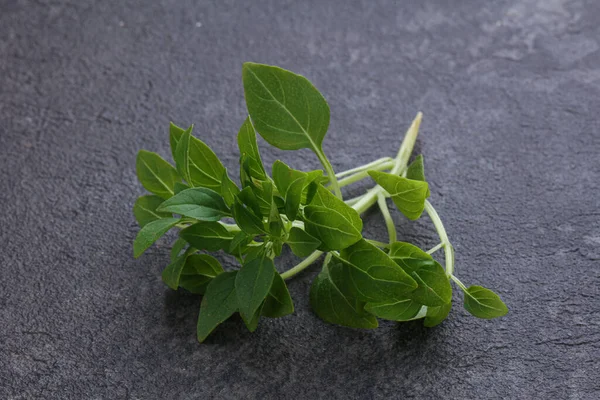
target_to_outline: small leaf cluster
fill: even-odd
[[[323,96],[306,78],[277,67],[246,62],[242,75],[248,114],[237,135],[240,183],[233,182],[225,167],[208,145],[193,135],[193,125],[186,129],[171,123],[169,133],[173,165],[156,153],[142,150],[137,154],[136,167],[139,181],[150,194],[139,197],[133,207],[135,217],[141,228],[134,242],[134,256],[138,257],[171,229],[179,229],[178,238],[173,244],[169,263],[162,273],[162,280],[173,290],[180,288],[202,296],[196,336],[202,343],[219,324],[238,312],[249,331],[256,330],[261,317],[278,318],[294,313],[294,306],[284,279],[292,276],[296,271],[279,274],[274,262],[287,245],[297,257],[308,257],[302,269],[326,252],[322,270],[313,282],[310,292],[311,307],[318,316],[328,322],[355,328],[375,328],[379,319],[399,321],[423,318],[425,326],[435,326],[445,319],[450,310],[452,294],[451,278],[465,290],[465,309],[479,318],[493,318],[506,314],[507,308],[496,294],[480,286],[465,287],[427,252],[409,243],[393,240],[383,245],[363,237],[363,221],[360,214],[373,204],[371,197],[382,196],[391,198],[397,209],[410,220],[418,219],[425,209],[430,192],[424,174],[423,159],[420,155],[409,165],[402,165],[401,158],[393,160],[398,167],[386,173],[384,167],[362,170],[363,176],[369,176],[378,184],[354,204],[344,201],[334,171],[321,146],[329,125],[329,108]],[[294,169],[279,160],[273,164],[269,176],[262,162],[257,143],[257,132],[271,145],[284,150],[311,149],[320,161],[324,170],[302,171]],[[239,269],[226,272],[218,259],[208,252],[225,252],[239,261]]]

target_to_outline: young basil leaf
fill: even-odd
[[[424,172],[423,155],[418,155],[412,163],[408,166],[406,174],[406,179],[421,181],[426,182]],[[430,191],[428,186],[426,194],[426,198],[430,196]]]
[[[266,234],[267,233],[264,227],[262,220],[254,214],[252,210],[244,205],[239,198],[236,198],[233,207],[233,216],[240,229],[249,235],[253,236],[258,235]]]
[[[444,305],[436,307],[428,307],[426,316],[424,320],[424,327],[433,327],[439,324],[446,319],[453,304],[449,303],[444,304]]]
[[[324,98],[314,86],[304,77],[277,67],[246,62],[243,66],[242,75],[247,108],[253,123],[254,127],[265,140],[272,145],[283,150],[295,150],[303,148],[312,149],[317,154],[321,153],[322,142],[329,126],[330,110]]]
[[[238,273],[235,284],[240,313],[246,320],[250,321],[261,304],[268,294],[271,287],[275,273],[275,268],[272,260],[264,255],[244,263]]]
[[[273,183],[270,181],[254,181],[252,188],[259,205],[260,211],[260,215],[264,216],[268,216],[271,211],[271,207],[273,200]]]
[[[208,285],[204,296],[202,300],[197,326],[197,337],[199,342],[203,342],[214,329],[237,311],[238,307],[235,285],[237,270],[230,272],[224,272],[216,276]]]
[[[343,249],[355,243],[362,238],[362,221],[357,212],[334,195],[321,185],[318,185],[316,192],[309,206],[304,207],[305,226],[305,230],[311,235],[319,239],[323,244],[318,248],[324,251],[339,250]]]
[[[193,254],[187,257],[184,267],[180,274],[178,285],[192,293],[197,294],[204,294],[208,285],[212,279],[224,271],[221,265],[217,259],[207,254]]]
[[[430,255],[419,248],[409,243],[403,242],[395,242],[391,244],[389,255],[392,259],[408,273],[415,271],[424,265],[432,264],[433,259]]]
[[[263,216],[259,202],[254,192],[251,187],[247,186],[242,190],[238,193],[237,198],[245,205],[250,208],[255,215],[260,218]]]
[[[221,181],[221,188],[220,192],[222,195],[224,200],[228,207],[230,207],[233,205],[235,196],[239,194],[240,190],[238,187],[229,177],[226,169],[225,169],[222,176]]]
[[[192,246],[197,249],[201,250],[216,251],[222,249],[228,249],[234,236],[234,233],[228,231],[224,226],[217,222],[212,222],[202,221],[189,226],[181,230],[179,234],[181,238],[187,241]]]
[[[425,265],[410,274],[419,285],[413,292],[409,294],[410,298],[424,305],[430,307],[441,306],[451,302],[452,296],[452,289],[448,278],[442,266],[434,260],[433,264]]]
[[[227,248],[226,252],[233,255],[237,257],[241,257],[241,256],[244,251],[246,246],[253,239],[246,233],[240,230],[233,238],[228,249]]]
[[[188,217],[203,221],[217,221],[227,216],[230,216],[230,211],[220,194],[210,189],[202,187],[187,189],[172,197],[161,204],[157,211],[176,213]]]
[[[164,199],[170,198],[174,193],[174,187],[176,182],[181,180],[175,168],[156,153],[142,150],[137,153],[136,164],[137,175],[140,182],[146,190],[159,196]]]
[[[305,205],[306,204],[311,202],[314,196],[319,185],[324,178],[328,182],[328,177],[323,177],[323,170],[314,170],[306,173],[307,175],[304,185],[301,198],[301,204]]]
[[[244,261],[244,263],[249,263],[251,260],[262,257],[265,257],[266,251],[265,244],[264,242],[256,245],[250,246],[248,246],[248,248],[245,254]]]
[[[186,130],[176,125],[172,122],[170,122],[169,137],[171,151],[173,159],[174,161],[176,158],[176,151],[178,143],[180,140],[185,131]]]
[[[415,317],[423,306],[412,299],[403,299],[401,300],[396,300],[378,303],[367,303],[365,306],[365,310],[379,318],[395,321],[406,321]]]
[[[221,189],[221,180],[225,169],[221,162],[212,150],[204,143],[191,135],[193,125],[183,133],[178,143],[175,154],[175,158],[177,169],[190,186],[195,187],[205,187],[220,193]]]
[[[250,176],[259,180],[266,180],[267,176],[259,152],[255,132],[249,117],[247,117],[240,129],[237,138],[238,146],[240,151],[240,155],[245,155],[248,164]]]
[[[338,286],[338,282],[334,280],[330,274],[331,264],[323,266],[323,269],[313,282],[310,291],[310,303],[313,310],[320,318],[326,322],[356,328],[372,329],[378,327],[378,322],[375,316],[368,313],[364,310],[364,303],[359,301],[349,293],[345,291],[343,287]]]
[[[405,299],[407,293],[412,291],[417,287],[417,283],[385,253],[363,239],[348,248],[341,251],[339,257],[334,255],[334,259],[340,260],[341,266],[336,270],[344,274],[343,283],[348,286],[348,291],[360,300],[367,302],[382,302]]]
[[[269,318],[279,318],[293,313],[294,309],[293,302],[286,285],[285,282],[279,273],[275,273],[272,285],[262,307],[262,315]]]
[[[188,243],[180,237],[176,239],[176,240],[173,244],[171,249],[170,256],[170,261],[172,262],[176,260],[187,245]]]
[[[172,217],[172,214],[167,212],[159,212],[156,210],[165,200],[159,196],[153,195],[146,195],[138,197],[133,207],[133,212],[137,222],[142,227],[148,223],[159,219]]]
[[[408,218],[412,220],[418,219],[421,215],[424,209],[425,200],[427,196],[428,184],[425,182],[407,179],[399,176],[379,171],[368,171],[369,175],[382,187],[389,193],[397,208]]]
[[[300,205],[305,184],[307,177],[306,173],[292,169],[282,162],[278,160],[273,164],[273,178],[279,192],[285,200],[285,211],[290,220],[295,220]]]
[[[464,308],[475,317],[485,319],[491,319],[504,316],[508,313],[508,309],[497,294],[490,290],[481,286],[475,285],[471,285],[464,293]]]
[[[240,313],[240,315],[245,325],[250,332],[254,332],[257,329],[260,318],[262,314],[262,309],[264,305],[264,301],[263,301],[249,321],[244,315]]]
[[[172,289],[176,291],[179,285],[180,276],[188,258],[189,252],[186,251],[183,255],[179,256],[168,265],[162,272],[162,279],[164,283]]]
[[[289,245],[292,251],[296,256],[301,257],[307,257],[319,247],[321,243],[318,239],[309,234],[305,231],[297,227],[292,227],[289,232],[288,238],[285,242]]]
[[[271,236],[277,238],[281,237],[284,230],[284,225],[274,200],[272,200],[271,204],[271,208],[268,219],[269,232]]]
[[[134,249],[134,257],[137,258],[157,240],[181,220],[178,218],[164,218],[150,222],[140,229],[134,241],[133,247]]]

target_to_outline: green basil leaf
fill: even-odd
[[[246,319],[250,321],[261,304],[268,294],[270,289],[276,272],[273,262],[271,259],[263,255],[244,263],[239,271],[235,282],[235,286],[238,300],[240,314]]]
[[[301,204],[305,205],[310,202],[313,198],[319,185],[323,178],[328,182],[328,178],[323,176],[323,170],[314,170],[306,173],[307,177],[305,181],[301,198]]]
[[[240,229],[248,234],[252,236],[265,234],[267,233],[264,227],[263,223],[261,219],[255,215],[253,211],[245,205],[237,198],[233,206],[233,216]]]
[[[259,152],[255,132],[249,117],[247,117],[240,129],[237,138],[238,146],[240,151],[240,155],[245,155],[246,157],[249,168],[250,176],[259,180],[266,180],[267,176]]]
[[[342,264],[336,271],[343,273],[344,284],[348,286],[348,291],[361,301],[370,302],[382,302],[405,299],[407,294],[417,288],[417,283],[386,254],[375,246],[363,240],[341,251],[340,257],[334,255],[334,259],[339,260]]]
[[[221,189],[221,180],[225,169],[221,162],[212,150],[204,143],[191,135],[192,126],[183,133],[177,145],[175,156],[177,169],[189,185],[193,187],[205,187],[220,193]]]
[[[409,243],[403,242],[395,242],[391,244],[389,255],[392,259],[408,273],[415,271],[421,267],[421,266],[430,264],[434,261],[430,255],[419,248]]]
[[[380,318],[395,321],[406,321],[410,320],[416,316],[422,307],[422,305],[411,299],[404,299],[400,300],[377,303],[368,303],[364,306],[366,311]]]
[[[273,178],[280,194],[285,200],[285,211],[290,220],[295,220],[300,205],[305,184],[307,177],[306,173],[292,169],[282,162],[278,160],[273,164]]]
[[[187,189],[179,193],[162,203],[158,210],[162,212],[169,212],[203,221],[217,221],[227,216],[230,216],[230,211],[220,194],[210,189],[202,187]]]
[[[260,210],[260,215],[264,216],[268,216],[271,211],[271,207],[273,200],[273,183],[270,181],[254,181],[254,186],[253,184],[252,189],[258,202]]]
[[[326,101],[316,88],[304,77],[277,67],[246,62],[243,66],[242,75],[247,108],[253,123],[254,127],[265,140],[272,145],[283,150],[295,150],[303,148],[312,149],[317,154],[321,153],[322,143],[329,125],[330,111]]]
[[[154,195],[145,195],[139,197],[134,204],[133,208],[133,212],[137,222],[142,227],[151,222],[159,219],[172,217],[172,214],[167,212],[159,212],[155,210],[166,200],[158,196]]]
[[[224,271],[221,265],[217,259],[207,254],[193,254],[187,257],[184,267],[180,274],[178,285],[192,293],[197,294],[204,294],[209,283],[218,275]]]
[[[247,186],[242,190],[238,193],[237,198],[245,205],[250,208],[255,215],[260,218],[263,216],[259,202],[254,192],[251,187]]]
[[[410,298],[424,305],[430,307],[441,306],[451,302],[452,296],[452,290],[449,279],[441,265],[434,261],[433,264],[425,265],[421,267],[417,270],[412,272],[411,275],[419,285],[414,291],[409,294]]]
[[[313,310],[320,318],[326,322],[354,328],[372,329],[378,327],[378,322],[375,316],[368,313],[364,310],[365,303],[359,301],[349,293],[345,291],[343,287],[338,286],[338,282],[334,280],[330,274],[331,264],[323,266],[323,269],[313,282],[310,291],[310,303]]]
[[[174,191],[175,195],[179,194],[181,192],[190,188],[189,186],[182,182],[176,182],[174,186]]]
[[[222,195],[224,200],[228,207],[230,207],[233,205],[235,196],[239,194],[240,190],[238,187],[229,177],[226,169],[225,169],[222,176],[221,181],[221,188],[220,192]]]
[[[282,234],[284,230],[284,225],[274,200],[272,200],[271,204],[271,208],[268,219],[269,232],[272,237],[279,238]]]
[[[171,262],[175,261],[176,260],[187,245],[188,243],[180,237],[176,239],[176,240],[172,246],[170,254],[170,258]]]
[[[262,307],[262,315],[269,318],[279,318],[293,313],[294,309],[293,302],[286,285],[285,282],[279,273],[275,273],[272,285]]]
[[[159,196],[164,199],[170,198],[174,193],[174,187],[176,182],[181,181],[176,169],[156,153],[142,150],[137,153],[136,164],[137,175],[140,182],[146,190]]]
[[[360,231],[338,212],[334,210],[323,207],[310,205],[304,208],[305,224],[305,228],[306,232],[313,236],[318,238],[321,242],[319,250],[326,251],[339,250],[349,246],[361,239],[361,235]]]
[[[231,254],[240,258],[243,252],[244,252],[247,245],[252,239],[246,232],[240,231],[234,236],[227,251],[227,253]]]
[[[412,163],[408,166],[406,174],[406,179],[421,181],[426,182],[424,171],[423,156],[419,154]],[[426,194],[426,198],[430,196],[430,191],[428,186]]]
[[[217,222],[201,221],[181,230],[179,235],[192,246],[197,249],[201,250],[216,251],[222,249],[228,249],[233,238],[234,234],[228,231],[224,226]]]
[[[289,232],[288,238],[285,242],[289,245],[292,251],[296,256],[301,257],[307,257],[319,247],[321,243],[318,239],[314,237],[302,229],[296,227],[292,227]]]
[[[412,220],[418,219],[421,215],[424,209],[425,200],[427,196],[428,186],[427,182],[412,180],[391,174],[379,171],[368,171],[369,175],[382,187],[390,194],[393,201],[398,209],[408,218]]]
[[[134,241],[133,247],[134,249],[134,257],[137,258],[169,230],[181,220],[178,218],[164,218],[150,222],[140,229]]]
[[[237,270],[230,272],[224,272],[216,276],[208,285],[201,304],[197,327],[197,337],[199,342],[203,342],[214,329],[237,311],[238,307],[235,285]]]
[[[262,314],[262,309],[264,305],[264,301],[263,301],[249,321],[244,315],[240,313],[240,315],[245,325],[250,332],[254,332],[257,329],[260,318]]]
[[[340,250],[349,246],[355,243],[362,238],[362,220],[357,212],[334,195],[321,185],[318,185],[316,192],[309,206],[304,207],[305,225],[305,230],[311,235],[319,239],[322,243],[319,249],[325,251]]]
[[[485,319],[491,319],[503,316],[508,313],[508,309],[497,294],[490,290],[481,286],[476,285],[472,285],[465,291],[464,302],[464,308],[475,317]]]
[[[433,327],[439,324],[446,319],[449,313],[452,306],[451,302],[441,306],[435,307],[428,307],[426,316],[424,320],[424,327]]]
[[[170,122],[169,137],[171,151],[173,159],[174,161],[176,158],[176,152],[177,146],[181,138],[185,131],[186,130],[176,125],[172,122]]]
[[[187,252],[180,256],[179,256],[168,265],[162,272],[162,279],[164,283],[172,289],[176,291],[179,286],[180,275],[185,266],[189,253]]]

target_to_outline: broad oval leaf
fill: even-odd
[[[314,237],[302,229],[296,227],[292,227],[289,232],[288,237],[285,242],[289,245],[292,251],[296,256],[301,257],[307,257],[319,247],[321,243],[318,239]]]
[[[405,178],[396,175],[378,171],[368,171],[369,175],[382,187],[389,193],[398,210],[402,212],[406,217],[412,220],[418,219],[423,212],[428,191],[428,186],[427,182],[418,181]]]
[[[222,249],[228,249],[234,236],[234,233],[228,231],[224,226],[217,222],[201,221],[183,229],[179,233],[180,237],[187,241],[192,246],[197,249],[201,250],[216,251]]]
[[[410,274],[417,281],[418,286],[409,296],[419,303],[429,307],[441,306],[451,302],[452,296],[452,288],[450,284],[449,279],[441,265],[435,261],[431,264],[425,265]]]
[[[432,256],[419,248],[409,243],[403,242],[395,242],[391,244],[389,255],[392,259],[408,273],[412,272],[424,265],[431,264],[433,260]]]
[[[146,190],[159,196],[165,200],[173,196],[175,183],[181,180],[175,168],[156,153],[142,150],[137,153],[136,164],[137,175],[140,182]]]
[[[255,132],[249,117],[247,117],[240,129],[237,138],[238,145],[240,152],[240,156],[246,156],[251,177],[260,180],[266,180],[267,177],[258,148]]]
[[[464,308],[475,317],[486,319],[491,319],[504,316],[508,313],[508,308],[503,302],[497,294],[490,290],[481,286],[475,285],[471,285],[464,293]]]
[[[137,258],[157,240],[181,220],[178,218],[164,218],[150,222],[140,229],[134,241],[133,247],[134,249],[134,257]]]
[[[341,214],[337,211],[323,207],[310,205],[304,208],[305,226],[306,232],[313,236],[318,238],[321,242],[319,250],[326,251],[338,250],[346,248],[361,239],[361,232],[353,225]]]
[[[233,216],[240,229],[247,234],[252,236],[265,234],[267,233],[264,227],[262,220],[257,216],[254,213],[250,208],[244,205],[237,197],[233,206]]]
[[[378,327],[378,322],[375,316],[366,312],[364,308],[365,303],[359,301],[349,293],[344,291],[343,287],[339,287],[330,274],[330,265],[325,265],[322,271],[315,279],[312,284],[310,292],[310,302],[312,310],[323,320],[326,322],[354,328],[372,329]]]
[[[264,255],[253,259],[243,265],[239,271],[236,279],[235,284],[239,307],[239,312],[246,320],[250,321],[269,292],[272,284],[275,273],[275,268],[272,260]]]
[[[348,291],[361,300],[367,302],[386,302],[405,299],[407,294],[417,288],[417,283],[385,253],[373,245],[364,240],[360,241],[346,249],[342,250],[339,257],[333,257],[341,262],[339,270],[344,276],[344,284],[348,286]]]
[[[411,299],[402,299],[387,302],[375,303],[367,303],[365,306],[365,310],[379,318],[395,321],[407,321],[413,319],[418,314],[422,307],[422,305]]]
[[[217,221],[225,217],[230,215],[230,211],[220,194],[210,189],[202,187],[187,189],[179,193],[162,203],[158,210],[164,212],[169,212],[196,219],[202,221]]]
[[[204,294],[209,283],[218,275],[224,271],[221,265],[217,259],[207,254],[192,254],[186,258],[185,265],[180,274],[178,282],[178,285],[192,293],[199,294]]]
[[[446,319],[451,309],[452,305],[450,302],[441,306],[435,307],[428,307],[427,310],[426,316],[424,320],[424,327],[433,327],[439,324]]]
[[[323,140],[329,126],[330,114],[329,106],[319,91],[304,77],[278,67],[246,62],[243,66],[242,75],[247,108],[253,123],[254,127],[265,140],[272,145],[283,150],[295,150],[303,148],[311,149],[320,154]]]
[[[224,272],[215,277],[208,285],[205,293],[202,299],[197,326],[197,337],[199,342],[203,342],[214,329],[237,311],[238,307],[235,285],[237,270],[230,272]]]
[[[139,197],[134,204],[133,208],[133,212],[137,222],[142,227],[151,222],[159,219],[172,217],[172,214],[167,212],[158,212],[157,209],[165,200],[157,195],[145,195]]]
[[[262,315],[269,318],[279,318],[293,313],[294,309],[293,302],[286,285],[285,282],[279,273],[275,273],[271,287],[262,307]]]
[[[175,159],[178,171],[190,186],[195,187],[206,187],[220,193],[221,189],[221,181],[225,169],[221,162],[212,150],[204,143],[191,135],[193,125],[182,134],[177,146],[175,154]]]
[[[255,312],[251,319],[248,320],[243,314],[240,314],[245,325],[250,332],[254,332],[257,329],[260,318],[262,314],[262,309],[264,305],[264,300]]]

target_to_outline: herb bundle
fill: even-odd
[[[325,253],[322,270],[312,283],[309,300],[315,313],[326,322],[357,328],[376,328],[379,319],[397,321],[424,319],[424,326],[432,327],[445,320],[451,308],[452,280],[464,293],[464,308],[475,317],[489,319],[505,315],[509,311],[495,292],[480,286],[467,287],[455,276],[454,251],[440,218],[428,199],[430,191],[424,175],[423,156],[418,156],[409,164],[421,120],[420,112],[408,130],[395,158],[388,157],[336,174],[321,147],[331,119],[329,106],[319,91],[304,77],[274,66],[246,62],[243,66],[243,84],[249,117],[243,122],[237,137],[240,154],[240,186],[231,180],[224,165],[206,144],[192,135],[192,126],[186,129],[170,124],[170,144],[175,167],[155,153],[143,150],[138,153],[136,164],[138,179],[151,194],[138,197],[132,210],[141,228],[134,242],[134,256],[138,257],[170,229],[179,228],[179,238],[173,243],[169,265],[162,271],[162,279],[172,290],[180,288],[203,295],[197,326],[197,337],[201,343],[221,323],[238,311],[249,331],[255,331],[261,317],[276,318],[290,314],[295,310],[285,281],[316,262]],[[408,242],[399,241],[386,198],[391,199],[398,210],[410,220],[416,220],[425,212],[430,216],[441,242],[427,252]],[[256,140],[256,131],[270,144],[282,150],[311,149],[326,170],[300,171],[276,160],[270,177],[262,164]],[[387,226],[389,242],[384,243],[363,237],[361,214],[377,203]],[[304,260],[284,273],[277,273],[274,260],[281,254],[284,245]],[[340,188],[370,177],[376,185],[359,197],[344,200]],[[217,258],[205,253],[219,251],[235,256],[241,266],[238,270],[225,272]],[[431,256],[438,250],[444,250],[444,267]]]

